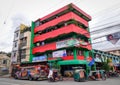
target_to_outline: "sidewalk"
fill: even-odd
[[[10,74],[5,74],[7,75],[0,75],[0,78],[10,78]]]

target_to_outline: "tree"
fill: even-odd
[[[113,62],[108,58],[105,56],[104,56],[103,60],[101,57],[102,65],[103,63],[102,68],[103,69],[106,71],[109,71],[113,69],[113,68],[114,67],[109,64]]]
[[[11,52],[7,52],[9,53],[2,51],[0,51],[0,54],[5,54],[9,57],[11,57]]]
[[[9,57],[11,57],[11,52],[8,52],[7,55]]]

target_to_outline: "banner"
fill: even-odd
[[[60,48],[73,46],[86,45],[88,45],[88,43],[82,40],[74,39],[69,39],[67,40],[56,42],[56,48]]]
[[[114,33],[106,36],[107,40],[111,42],[112,44],[116,44],[119,39],[120,39],[120,32],[116,32],[118,33]]]
[[[66,50],[60,50],[58,51],[54,51],[52,54],[53,57],[63,57],[67,56]]]
[[[95,62],[95,60],[93,58],[88,65],[88,66],[92,66]]]
[[[32,62],[38,62],[43,61],[47,61],[47,56],[46,55],[42,55],[42,56],[33,57]]]

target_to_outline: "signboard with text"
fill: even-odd
[[[52,53],[53,57],[63,57],[67,56],[66,51],[67,50],[58,50],[60,51],[55,51]]]
[[[43,61],[47,61],[47,56],[45,55],[41,55],[43,56],[39,56],[33,57],[32,62],[38,62]]]

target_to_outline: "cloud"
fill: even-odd
[[[12,20],[12,27],[15,28],[19,26],[20,26],[20,24],[30,25],[30,21],[22,14],[20,14],[20,13],[15,15],[11,18]]]
[[[7,19],[8,23],[7,21],[2,28],[4,29],[1,29],[0,38],[0,51],[11,52],[12,51],[13,41],[14,36],[14,32],[16,28],[17,27],[21,25],[19,24],[24,24],[29,26],[30,24],[29,23],[30,21],[22,14],[17,14],[15,15],[11,18],[8,20]]]

